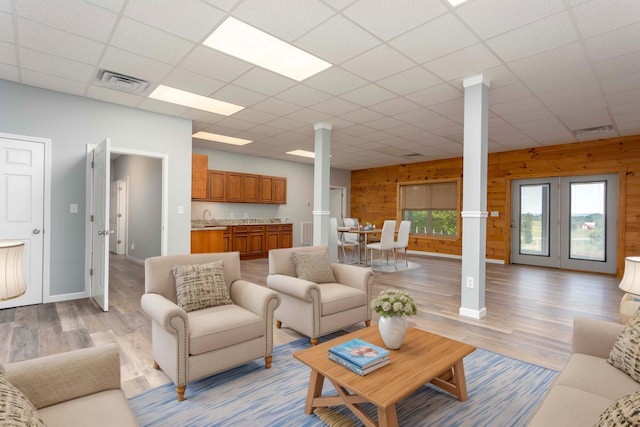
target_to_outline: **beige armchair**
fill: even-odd
[[[275,311],[276,327],[280,328],[283,324],[310,338],[312,344],[316,346],[319,337],[362,321],[369,327],[371,316],[370,304],[374,278],[373,272],[369,269],[353,265],[330,263],[330,268],[335,278],[335,282],[317,283],[297,277],[296,268],[292,256],[293,252],[304,253],[324,251],[328,254],[328,246],[312,246],[308,247],[277,249],[269,251],[269,273],[266,284],[280,294],[281,304]]]
[[[280,301],[278,294],[273,290],[241,279],[239,252],[227,252],[153,257],[145,259],[145,292],[141,300],[141,307],[152,319],[152,349],[154,360],[154,367],[159,368],[175,383],[179,402],[183,400],[187,383],[245,363],[264,356],[266,369],[271,366],[273,343],[273,314]],[[224,277],[233,304],[220,305],[187,312],[177,304],[176,282],[172,270],[173,266],[211,263],[222,259]]]
[[[120,363],[118,345],[108,344],[9,364],[0,367],[0,371],[8,381],[24,395],[37,411],[37,415],[49,427],[98,426],[138,426],[136,419],[121,388]],[[22,425],[37,425],[33,419],[28,421],[24,420]],[[13,403],[14,408],[19,406]],[[5,425],[1,420],[0,424]]]

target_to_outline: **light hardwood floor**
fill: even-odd
[[[492,351],[542,366],[558,370],[562,368],[570,353],[570,341],[573,317],[581,316],[618,321],[618,306],[622,293],[617,287],[619,280],[612,276],[515,265],[487,264],[486,295],[487,317],[477,320],[459,316],[460,296],[460,260],[409,255],[409,261],[419,264],[420,268],[390,273],[375,272],[374,294],[387,287],[401,288],[414,295],[420,312],[409,320],[415,326]],[[140,309],[140,298],[144,290],[144,267],[121,256],[112,256],[110,274],[110,311],[103,312],[87,299],[0,310],[0,359],[5,363],[29,359],[109,342],[116,342],[121,350],[123,388],[129,397],[170,381],[163,373],[152,369],[150,321]],[[265,286],[268,264],[266,259],[242,261],[242,278]],[[295,332],[284,327],[274,333],[274,346],[301,337]]]

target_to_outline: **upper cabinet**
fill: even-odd
[[[208,170],[206,182],[206,195],[202,197],[191,196],[193,200],[218,202],[243,203],[286,204],[286,192],[287,178],[283,177],[266,176],[236,172],[229,172],[214,170]],[[195,168],[196,162],[194,158],[193,164]],[[195,178],[196,173],[194,169],[193,174]]]
[[[192,199],[202,200],[206,200],[208,197],[208,155],[192,154]]]

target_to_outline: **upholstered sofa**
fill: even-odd
[[[276,327],[280,328],[283,324],[310,338],[312,345],[317,344],[319,337],[361,322],[368,326],[371,318],[371,302],[374,274],[370,269],[352,265],[329,262],[329,250],[327,246],[307,246],[307,247],[275,249],[269,251],[269,274],[267,278],[267,286],[280,294],[281,304],[275,311]],[[294,255],[301,256],[306,254],[320,257],[308,259],[313,271],[300,275],[300,266],[294,263]]]
[[[572,344],[572,353],[565,367],[559,374],[528,425],[529,427],[576,426],[594,426],[601,414],[620,398],[640,390],[640,384],[624,372],[609,364],[607,360],[616,340],[625,325],[604,321],[577,317],[574,321]]]
[[[8,412],[17,408],[24,415],[26,411],[21,411],[24,407],[36,408],[35,417],[39,416],[47,427],[100,426],[137,426],[138,424],[121,389],[119,349],[114,343],[10,364],[0,368],[6,380],[23,394],[30,403],[16,400],[11,390],[3,389],[2,402],[8,406],[2,415],[12,420],[0,420],[0,425],[39,425],[32,421],[17,422]]]

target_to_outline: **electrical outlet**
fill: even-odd
[[[469,288],[474,288],[474,277],[469,276],[469,277],[466,278],[466,287]]]

